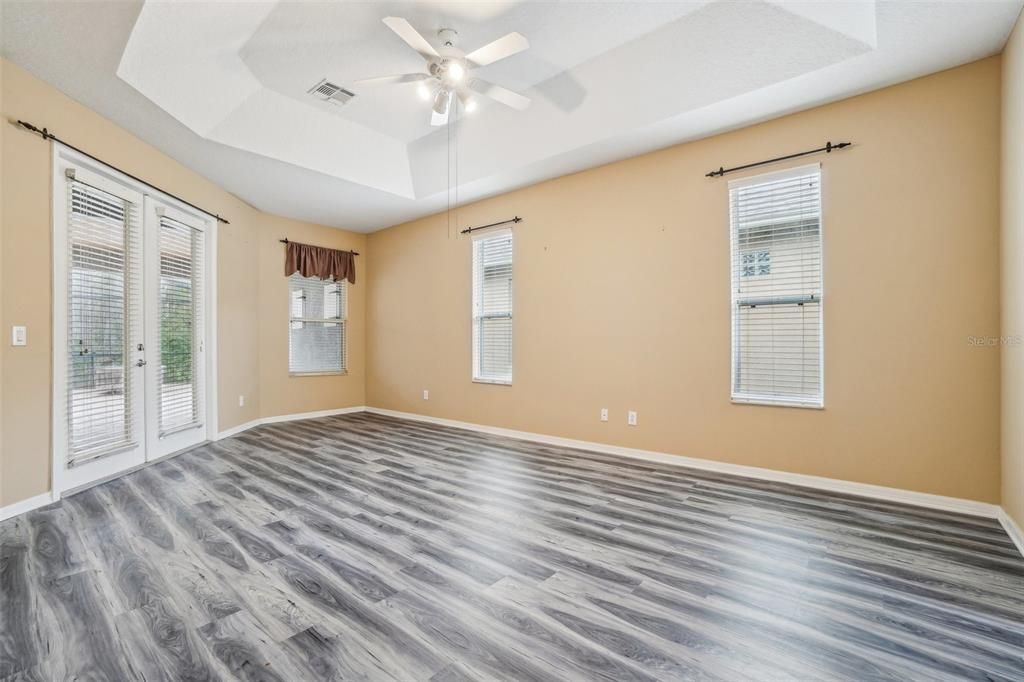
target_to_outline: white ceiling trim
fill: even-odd
[[[413,198],[406,146],[399,141],[266,88],[251,72],[238,53],[275,7],[273,3],[212,3],[197,13],[195,4],[154,1],[145,2],[118,65],[117,75],[201,137],[342,179],[408,198]]]
[[[466,116],[458,129],[458,182],[468,183],[492,176],[508,168],[526,166],[614,136],[863,54],[874,46],[846,34],[852,26],[858,34],[874,35],[874,2],[837,3],[831,11],[821,11],[820,4],[771,2],[677,4],[687,11],[659,15],[661,26],[635,22],[619,31],[619,45],[605,51],[589,42],[575,53],[561,45],[563,62],[580,64],[572,71],[572,86],[585,95],[580,104],[565,107],[559,99],[540,97],[526,112],[493,105],[478,116]],[[118,65],[117,75],[196,133],[210,140],[409,199],[424,198],[448,192],[452,179],[448,148],[453,131],[442,128],[406,143],[396,128],[374,130],[349,118],[384,86],[372,86],[345,107],[318,107],[302,90],[313,77],[293,68],[285,53],[276,52],[284,78],[281,92],[266,86],[250,69],[245,59],[257,59],[252,37],[282,23],[300,37],[329,20],[336,7],[268,3],[222,3],[198,13],[194,5],[150,0],[144,4]],[[564,31],[590,18],[594,22],[618,20],[621,15],[573,4],[552,15],[546,4],[532,3],[521,8],[517,22],[556,21]],[[356,42],[350,61],[368,61],[361,51],[385,50],[408,64],[408,47],[386,33],[363,46],[363,35],[339,22],[335,40]],[[387,100],[403,119],[425,121],[428,105],[404,89],[393,88],[405,101]],[[372,27],[380,10],[372,6],[346,10]],[[387,59],[370,60],[353,71],[334,67],[348,79],[353,72],[368,75]],[[534,85],[528,62],[508,75],[522,85]],[[274,36],[288,47],[287,31],[281,29]],[[325,53],[321,70],[332,69]],[[543,39],[534,51],[546,52]]]
[[[444,209],[449,203],[448,135],[427,126],[426,105],[409,89],[363,90],[340,112],[306,98],[304,90],[326,76],[344,86],[359,78],[413,70],[422,62],[379,21],[385,15],[405,16],[429,39],[440,26],[454,26],[468,51],[515,29],[528,37],[531,49],[482,70],[481,76],[529,95],[535,103],[523,114],[492,103],[458,124],[458,197],[462,203],[669,145],[706,136],[942,70],[1000,52],[1024,0],[902,2],[785,0],[649,3],[418,2],[332,3],[178,3],[125,1],[78,3],[4,2],[2,54],[263,211],[366,232]]]

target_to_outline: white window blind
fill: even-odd
[[[159,249],[160,253],[159,306],[160,365],[159,372],[159,430],[160,436],[199,426],[201,422],[200,351],[203,336],[202,315],[203,232],[165,216],[160,217]]]
[[[730,182],[730,194],[732,277],[732,396],[735,401],[819,407],[823,404],[822,358],[822,285],[820,168],[816,165]]]
[[[340,373],[346,371],[346,340],[347,288],[344,281],[321,280],[315,277],[307,278],[295,273],[289,277],[289,292],[290,317],[289,324],[289,373],[294,374],[309,374]]]
[[[141,339],[141,325],[137,312],[141,304],[141,239],[140,206],[75,180],[68,179],[68,219],[67,242],[69,251],[68,302],[67,394],[68,443],[67,462],[69,466],[132,447],[142,415],[133,412],[133,396],[142,389],[130,367],[131,358],[129,346]]]
[[[512,380],[512,283],[513,237],[510,229],[477,235],[473,239],[473,379],[477,381],[510,384]]]

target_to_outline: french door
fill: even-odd
[[[208,373],[207,284],[211,263],[206,252],[214,225],[139,184],[65,154],[55,155],[54,210],[54,491],[59,493],[104,479],[207,440],[208,410]]]

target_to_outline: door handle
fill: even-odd
[[[135,364],[136,367],[142,367],[147,364],[147,361],[143,359],[139,359]]]

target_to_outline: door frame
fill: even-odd
[[[125,462],[113,454],[105,466],[94,468],[94,475],[86,481],[71,475],[65,465],[67,453],[67,423],[64,403],[67,381],[64,350],[67,332],[67,247],[66,196],[64,170],[69,164],[140,193],[143,197],[157,200],[205,224],[207,237],[204,255],[204,324],[206,353],[205,412],[207,439],[211,439],[219,432],[218,413],[217,274],[217,245],[218,221],[149,185],[124,174],[116,169],[54,141],[52,146],[51,169],[51,252],[52,266],[51,289],[51,367],[52,375],[50,403],[51,433],[50,451],[51,461],[51,491],[54,499],[59,499],[63,494],[109,480],[157,460],[151,453],[144,453],[144,462],[126,467]],[[144,205],[139,205],[144,244],[147,237]],[[156,426],[147,424],[141,439],[145,449],[149,440],[147,430]],[[144,282],[143,301],[147,294]],[[145,308],[142,323],[146,323]]]

